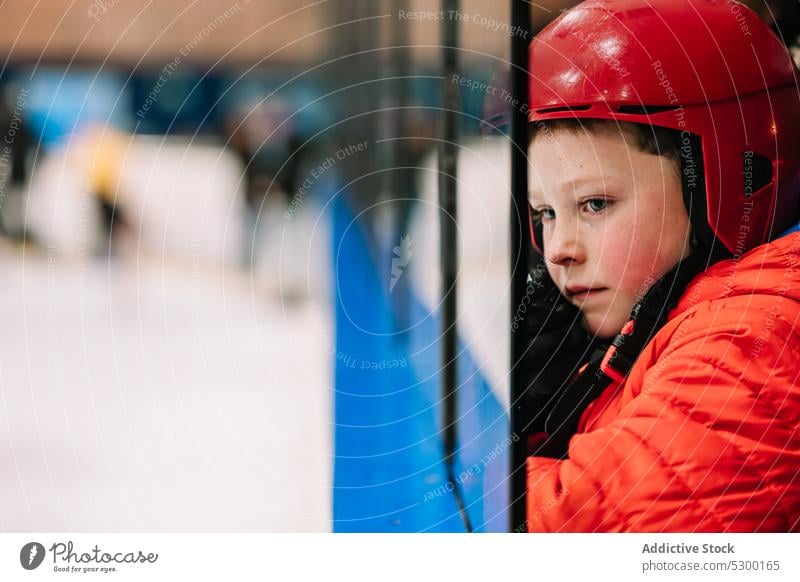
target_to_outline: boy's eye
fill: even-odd
[[[583,202],[583,206],[591,212],[594,213],[598,213],[604,211],[608,206],[608,200],[601,198],[593,198]]]
[[[538,209],[533,209],[533,217],[535,221],[546,221],[551,220],[555,218],[555,213],[552,209],[546,208],[542,208]]]

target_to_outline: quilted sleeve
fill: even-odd
[[[797,331],[800,321],[796,303],[773,297],[759,303],[749,296],[748,301],[730,301],[687,318],[677,328],[658,358],[640,377],[642,385],[632,387],[635,397],[622,407],[615,418],[601,427],[572,437],[567,459],[560,461],[532,456],[528,461],[528,531],[636,531],[640,532],[697,531],[793,531],[800,527],[800,387],[800,342]]]

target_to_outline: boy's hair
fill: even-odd
[[[604,132],[615,135],[622,135],[626,142],[633,145],[640,151],[654,155],[664,156],[677,163],[680,163],[682,141],[681,132],[673,129],[630,122],[619,122],[612,120],[596,119],[563,118],[531,122],[529,126],[529,145],[541,133],[555,132],[559,130],[565,130],[576,134]]]

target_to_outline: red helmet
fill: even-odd
[[[564,13],[535,37],[530,47],[529,122],[563,118],[595,118],[647,124],[679,130],[701,142],[705,197],[702,215],[692,217],[693,225],[709,229],[732,255],[739,255],[779,234],[796,219],[800,205],[800,103],[798,99],[797,71],[788,51],[766,24],[747,7],[726,0],[589,0]]]

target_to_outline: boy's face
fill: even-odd
[[[540,214],[543,226],[544,256],[549,273],[564,296],[582,311],[588,329],[603,338],[613,337],[629,319],[631,309],[649,288],[689,253],[690,222],[684,205],[677,161],[641,151],[629,140],[615,130],[577,133],[566,130],[539,133],[529,148],[530,170],[530,204]]]

